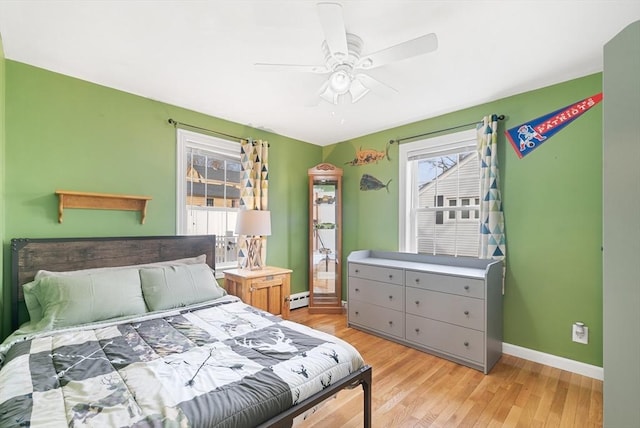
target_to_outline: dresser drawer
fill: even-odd
[[[485,348],[483,332],[425,318],[420,317],[410,314],[406,314],[406,339],[417,344],[439,351],[482,364],[484,363],[484,353]]]
[[[404,273],[403,269],[389,268],[353,263],[349,263],[349,277],[355,277],[394,284],[399,285],[404,285]]]
[[[484,331],[485,325],[484,300],[444,293],[410,287],[406,287],[406,312],[412,314],[450,323],[477,330]]]
[[[471,297],[480,298],[485,298],[485,285],[484,280],[423,272],[406,270],[406,285],[408,286],[454,294]]]
[[[405,314],[402,312],[374,305],[364,302],[356,300],[350,300],[348,307],[348,319],[350,324],[358,325],[375,330],[385,334],[395,336],[399,338],[404,338],[404,320]]]
[[[404,287],[397,285],[374,281],[354,277],[350,277],[348,284],[349,298],[400,311],[404,311]]]

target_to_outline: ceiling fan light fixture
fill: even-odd
[[[325,84],[320,94],[320,98],[332,104],[338,104],[338,99],[339,95],[334,91],[328,83],[329,82],[325,82]]]
[[[265,69],[279,70],[309,72],[327,75],[319,92],[320,98],[334,105],[345,103],[348,98],[354,103],[359,101],[371,90],[381,86],[395,92],[399,92],[385,83],[379,81],[364,73],[359,73],[360,70],[368,70],[384,66],[390,63],[426,54],[435,51],[438,47],[438,39],[435,33],[426,34],[382,49],[375,52],[362,55],[364,44],[363,39],[355,34],[347,32],[344,20],[342,2],[338,0],[318,0],[317,11],[324,38],[320,46],[324,59],[324,65],[274,64],[257,63],[256,66]]]
[[[357,77],[352,82],[349,92],[350,92],[351,96],[352,103],[356,103],[358,101],[368,93],[371,90],[365,86]]]
[[[352,80],[348,73],[344,70],[338,70],[331,75],[329,79],[329,87],[336,93],[340,95],[344,94],[348,92],[351,86]]]

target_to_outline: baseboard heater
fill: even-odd
[[[293,294],[290,297],[290,309],[295,309],[307,306],[309,305],[309,293],[307,290],[306,292],[302,292]]]

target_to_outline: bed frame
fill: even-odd
[[[192,236],[121,237],[97,238],[73,238],[11,239],[12,275],[12,324],[15,329],[19,324],[19,308],[23,305],[22,284],[32,281],[38,270],[64,271],[102,267],[123,266],[157,262],[197,256],[206,253],[208,265],[215,269],[215,235],[197,235]],[[371,396],[372,370],[369,365],[362,368],[264,423],[259,427],[290,427],[295,417],[309,410],[342,390],[362,386],[364,405],[364,427],[371,428]]]

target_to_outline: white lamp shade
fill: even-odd
[[[349,75],[346,71],[342,70],[338,70],[331,75],[329,79],[329,85],[334,92],[340,95],[345,94],[349,90],[351,83],[351,79]]]
[[[350,92],[352,96],[352,103],[356,103],[371,90],[365,86],[359,79],[354,79],[352,83],[350,88]]]
[[[266,210],[242,210],[238,212],[236,225],[235,229],[235,233],[239,235],[256,236],[267,236],[271,235],[271,230],[270,211]]]

